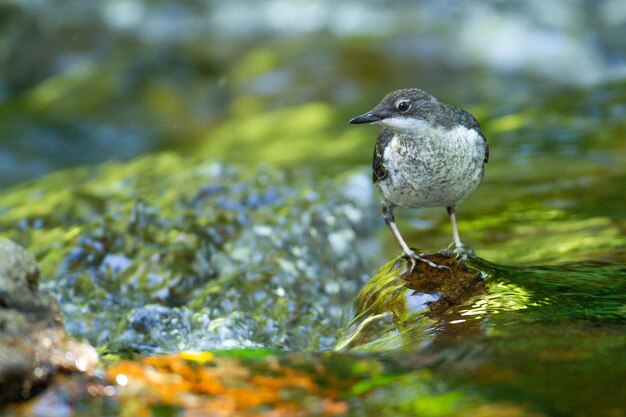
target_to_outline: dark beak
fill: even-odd
[[[377,122],[381,120],[380,117],[376,116],[370,112],[368,112],[364,114],[353,118],[349,121],[349,124],[360,124]]]

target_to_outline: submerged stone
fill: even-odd
[[[329,348],[343,322],[342,310],[351,302],[370,271],[367,260],[380,219],[376,205],[359,191],[366,175],[359,173],[320,182],[316,176],[267,168],[244,169],[204,160],[161,154],[125,164],[112,164],[91,172],[77,171],[46,178],[3,200],[0,230],[30,245],[43,260],[44,283],[59,300],[69,333],[111,351],[147,353],[244,347],[264,347],[289,350]],[[26,226],[15,230],[13,219],[26,219]]]

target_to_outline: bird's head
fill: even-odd
[[[439,103],[434,97],[420,89],[412,88],[393,91],[382,99],[383,100],[371,110],[364,114],[353,118],[348,122],[351,124],[380,123],[389,128],[396,130],[418,130],[423,128],[428,125],[430,116],[433,110]]]

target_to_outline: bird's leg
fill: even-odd
[[[454,243],[455,248],[453,252],[463,260],[467,259],[468,255],[471,255],[471,249],[467,249],[464,247],[459,235],[456,221],[455,212],[455,206],[446,207],[450,220],[452,226]]]
[[[393,212],[393,206],[384,204],[382,209],[385,221],[397,241],[408,258],[410,264],[409,273],[413,270],[417,261],[423,262],[434,268],[441,269],[450,269],[449,267],[436,264],[429,260],[421,256],[410,248],[403,239],[395,222],[395,218]]]
[[[450,220],[452,226],[454,243],[457,250],[461,250],[463,247],[458,231],[455,214],[455,207],[453,206],[448,206],[450,207],[446,207]]]

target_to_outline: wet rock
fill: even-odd
[[[0,403],[28,398],[46,385],[57,371],[89,371],[97,361],[95,350],[89,345],[69,340],[65,333],[59,307],[54,298],[45,291],[39,289],[39,270],[35,259],[21,247],[9,240],[4,239],[0,241],[0,387]]]
[[[427,295],[426,302],[430,311],[425,313],[431,317],[443,314],[448,308],[461,304],[467,300],[485,291],[486,287],[481,272],[470,268],[462,260],[439,253],[433,253],[426,257],[437,265],[445,266],[451,269],[436,269],[424,263],[418,263],[412,271],[402,276],[408,288],[414,291],[412,297],[421,294]]]
[[[486,291],[483,274],[480,270],[471,267],[471,262],[442,253],[426,254],[425,257],[435,264],[446,267],[439,269],[422,262],[418,263],[409,271],[407,260],[398,258],[384,265],[362,290],[357,298],[355,318],[351,322],[334,349],[338,350],[354,349],[361,350],[376,350],[411,349],[431,342],[438,319],[452,307],[457,306]]]

